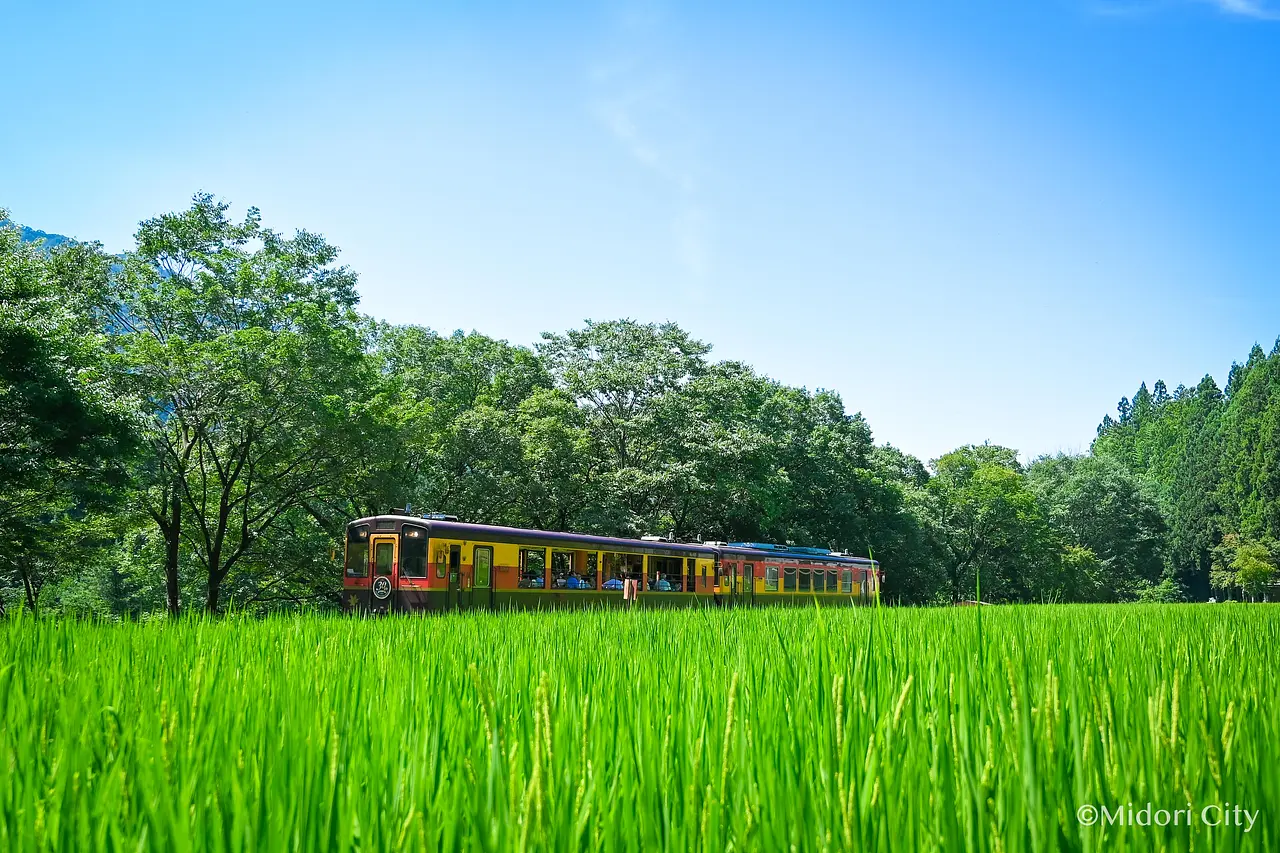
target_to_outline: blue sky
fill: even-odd
[[[391,321],[478,330],[522,344],[591,319],[675,320],[714,346],[713,355],[743,360],[788,383],[835,389],[869,420],[876,436],[928,460],[959,444],[989,440],[1033,454],[1086,449],[1099,419],[1142,380],[1192,384],[1280,335],[1280,6],[1246,0],[1072,0],[785,4],[612,3],[575,5],[456,3],[28,3],[5,9],[0,45],[11,93],[0,121],[0,204],[27,225],[125,248],[138,219],[182,206],[197,189],[262,209],[267,225],[323,232],[361,275],[364,311]]]

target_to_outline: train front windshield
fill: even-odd
[[[345,564],[345,569],[347,577],[359,578],[366,577],[368,572],[369,554],[368,529],[367,525],[358,525],[348,529]]]

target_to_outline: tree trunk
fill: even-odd
[[[218,596],[223,586],[223,543],[223,531],[226,527],[221,525],[209,551],[209,590],[205,597],[205,609],[211,617],[218,615]]]
[[[219,607],[220,586],[230,567],[223,565],[222,554],[226,543],[225,539],[228,529],[228,521],[230,513],[231,482],[224,482],[217,520],[217,525],[211,535],[206,533],[207,558],[206,563],[208,583],[206,601],[206,611],[211,615],[216,615]],[[248,501],[249,497],[246,493],[243,500]]]
[[[175,487],[171,500],[168,522],[164,531],[166,543],[166,556],[165,571],[167,598],[167,604],[170,615],[175,617],[180,614],[179,561],[181,522],[181,504],[179,490]]]
[[[37,613],[38,604],[37,601],[38,593],[31,581],[30,577],[24,569],[21,573],[24,587],[25,601],[28,609],[33,615]]]
[[[206,609],[209,614],[216,615],[218,611],[221,579],[217,572],[210,572],[208,580],[208,588],[206,600]]]

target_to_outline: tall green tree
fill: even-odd
[[[938,522],[951,598],[956,601],[971,598],[980,572],[983,598],[998,601],[1073,599],[1077,596],[1071,577],[1062,571],[1061,548],[1012,449],[989,445],[969,445],[945,455],[934,462],[935,474],[928,486],[937,502]]]
[[[594,519],[608,533],[625,534],[643,533],[672,509],[673,495],[684,489],[694,463],[682,457],[680,434],[671,431],[683,427],[679,413],[663,403],[705,372],[708,345],[695,340],[674,323],[644,324],[631,320],[586,323],[584,328],[557,335],[545,333],[537,350],[559,387],[585,409],[586,425],[595,453],[604,461],[596,485],[601,498]]]
[[[1117,461],[1104,457],[1058,455],[1035,460],[1027,472],[1028,483],[1043,508],[1047,519],[1065,543],[1088,551],[1098,563],[1098,572],[1074,573],[1075,594],[1083,600],[1108,601],[1135,599],[1149,586],[1159,582],[1164,573],[1167,526],[1154,497],[1144,489],[1139,479]]]
[[[227,217],[228,205],[201,193],[187,210],[144,221],[113,280],[116,300],[112,312],[121,382],[136,393],[149,426],[150,460],[142,472],[146,508],[166,541],[166,573],[169,610],[178,611],[179,548],[189,546],[203,571],[204,607],[212,613],[221,609],[223,584],[277,533],[294,511],[327,489],[359,460],[364,342],[356,313],[355,273],[335,264],[338,251],[316,234],[300,231],[290,239],[262,226],[256,208],[238,223]]]
[[[1211,575],[1213,589],[1224,592],[1229,598],[1237,589],[1242,597],[1247,596],[1253,599],[1265,594],[1275,584],[1277,576],[1277,566],[1280,562],[1280,543],[1271,538],[1255,539],[1236,533],[1228,533],[1213,551]]]
[[[376,355],[392,391],[390,400],[400,431],[400,444],[394,456],[398,468],[410,475],[398,484],[397,506],[409,502],[424,509],[450,512],[474,521],[504,524],[530,523],[528,490],[533,487],[525,463],[526,443],[522,435],[523,423],[545,423],[525,401],[549,389],[553,381],[534,352],[476,333],[442,336],[422,326],[383,327],[377,330]],[[541,397],[542,403],[556,408],[553,399]],[[556,411],[568,415],[563,406]]]
[[[86,558],[85,548],[105,534],[95,515],[117,506],[123,494],[128,461],[136,445],[135,425],[109,386],[104,339],[95,311],[102,298],[109,262],[96,244],[66,243],[47,251],[43,245],[23,243],[15,225],[0,225],[0,542],[0,583],[20,587],[26,606],[35,611],[42,587]]]

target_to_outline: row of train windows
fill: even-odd
[[[854,588],[853,570],[829,568],[825,569],[789,566],[784,566],[781,571],[782,591],[819,592],[835,592],[852,593]],[[779,591],[780,567],[766,564],[765,591]]]
[[[570,551],[550,550],[550,588],[569,590],[622,589],[625,580],[644,580],[644,556],[635,554],[576,550]],[[693,591],[696,587],[696,558],[662,557],[650,556],[646,590],[668,592]],[[542,589],[548,582],[546,549],[526,549],[519,550],[519,575],[518,584],[520,588]]]

